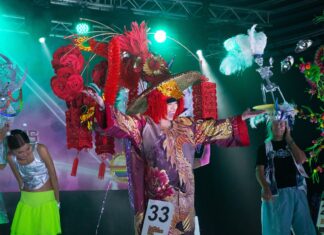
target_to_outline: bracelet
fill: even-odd
[[[60,201],[59,203],[58,201],[57,205],[60,210],[61,205]]]

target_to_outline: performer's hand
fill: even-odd
[[[87,95],[96,101],[96,102],[100,107],[101,110],[104,110],[105,108],[104,102],[102,97],[101,97],[95,92],[90,89],[86,90],[84,90],[81,92]]]
[[[262,188],[261,195],[262,200],[269,201],[272,199],[272,193],[269,187],[264,187],[266,188]]]
[[[266,112],[265,110],[259,110],[253,111],[249,108],[243,112],[242,115],[242,120],[245,120],[259,115]]]
[[[292,139],[290,126],[289,125],[287,120],[285,123],[286,132],[285,130],[285,135],[284,137],[286,142],[288,143],[293,142],[293,139]]]

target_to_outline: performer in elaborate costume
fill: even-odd
[[[193,168],[207,164],[209,159],[203,158],[198,164],[194,164],[194,154],[197,147],[211,143],[226,147],[235,146],[245,146],[249,144],[249,139],[246,125],[244,120],[261,112],[256,112],[247,111],[242,115],[217,121],[216,108],[216,85],[207,84],[207,78],[196,72],[190,72],[171,77],[170,67],[172,63],[168,63],[161,57],[149,51],[147,35],[148,28],[144,22],[139,25],[133,21],[131,31],[125,30],[124,34],[117,34],[112,28],[108,35],[114,35],[108,43],[96,41],[93,37],[86,39],[90,46],[87,50],[108,60],[103,75],[104,80],[100,90],[91,86],[84,87],[80,71],[82,70],[83,60],[80,52],[70,46],[56,51],[52,62],[56,75],[51,81],[52,89],[57,96],[71,103],[82,92],[96,101],[92,118],[94,124],[94,129],[101,137],[126,138],[125,150],[129,183],[130,200],[135,211],[135,229],[137,234],[141,233],[146,209],[150,199],[168,202],[174,206],[174,213],[168,234],[194,234],[194,181]],[[183,91],[193,85],[204,82],[204,86],[198,87],[198,95],[193,95],[191,100],[195,100],[198,105],[192,109],[198,114],[193,117],[178,117],[184,110]],[[69,88],[67,81],[75,81],[69,84],[76,84],[76,76],[82,85]],[[126,89],[127,98],[119,100],[118,96]],[[121,103],[128,107],[125,114],[121,108]],[[83,44],[75,43],[79,49],[85,50]],[[74,115],[75,123],[79,123],[78,115]],[[80,37],[73,42],[84,41]],[[68,114],[66,120],[72,120]],[[107,147],[109,141],[103,141]],[[204,116],[202,111],[208,111]],[[88,136],[92,137],[90,129]],[[101,165],[105,166],[103,161]]]
[[[2,54],[0,54],[0,170],[5,168],[7,163],[7,146],[5,137],[14,119],[14,117],[18,115],[22,109],[22,85],[25,80],[26,76],[18,77],[18,70],[9,58]],[[0,225],[5,224],[9,222],[3,198],[0,191]],[[14,93],[20,92],[17,98],[14,97]],[[7,224],[2,226],[8,226]],[[1,232],[3,228],[0,228]]]
[[[194,234],[194,218],[195,214],[194,205],[194,184],[193,165],[195,149],[197,145],[212,143],[222,147],[241,146],[249,145],[249,138],[247,128],[244,120],[257,114],[248,110],[239,116],[220,120],[201,120],[195,121],[191,118],[177,117],[183,110],[182,91],[193,84],[200,81],[201,75],[195,72],[189,72],[172,77],[145,91],[129,105],[127,112],[135,115],[138,110],[144,110],[146,115],[139,114],[134,116],[126,115],[111,106],[107,106],[105,116],[97,116],[97,120],[110,135],[119,138],[126,138],[130,141],[126,148],[131,194],[134,203],[136,232],[140,234],[147,205],[149,199],[171,202],[174,206],[174,213],[171,224],[169,234]]]

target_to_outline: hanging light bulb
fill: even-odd
[[[292,56],[288,56],[282,61],[281,62],[281,72],[284,73],[290,70],[292,66],[294,63],[294,58]]]
[[[295,52],[298,53],[302,52],[309,48],[312,44],[313,43],[311,39],[310,41],[309,39],[307,40],[302,40],[298,41],[298,43],[296,45]]]

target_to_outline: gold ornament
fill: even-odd
[[[86,46],[82,44],[87,41],[89,38],[85,36],[80,36],[82,37],[78,37],[74,39],[73,40],[73,41],[76,47],[77,46],[80,50],[87,51],[91,51],[91,47],[90,46]]]
[[[170,81],[165,82],[160,85],[157,87],[158,91],[159,91],[164,95],[171,98],[179,99],[183,97],[183,93],[182,92],[179,88],[177,84],[174,80],[170,80]]]

